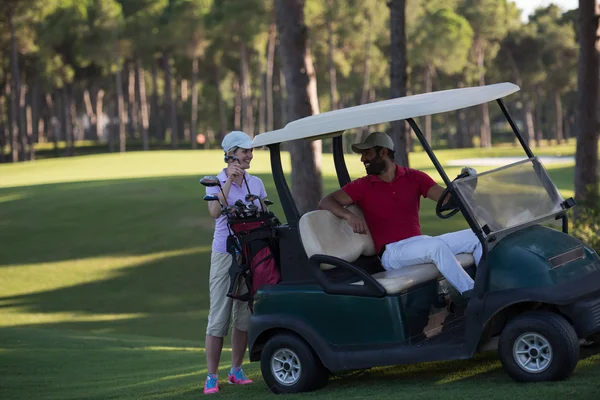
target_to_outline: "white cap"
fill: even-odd
[[[237,147],[245,149],[252,149],[252,141],[250,137],[245,133],[241,131],[233,131],[225,135],[221,145],[225,153],[229,152],[232,148]]]

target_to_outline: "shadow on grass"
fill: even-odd
[[[116,270],[106,278],[86,283],[22,295],[0,297],[0,309],[9,309],[18,310],[24,323],[18,325],[24,327],[42,327],[84,330],[94,332],[138,334],[186,339],[203,339],[209,304],[208,291],[209,263],[209,253],[205,251],[169,257]],[[40,318],[40,313],[46,316]]]
[[[208,213],[207,203],[202,200],[206,189],[199,184],[197,176],[172,176],[156,178],[110,180],[49,184],[21,187],[0,188],[0,242],[3,246],[3,254],[0,260],[0,266],[61,261],[111,255],[135,255],[191,248],[211,245],[215,222]],[[270,198],[277,203],[272,210],[283,217],[270,175],[260,175],[266,185]]]
[[[0,188],[0,241],[3,245],[3,254],[0,260],[0,266],[60,261],[110,255],[135,255],[190,248],[211,243],[214,221],[208,214],[205,202],[201,200],[206,190],[198,182],[198,175],[91,181],[4,188]],[[433,202],[423,199],[421,213],[421,223],[426,234],[439,234],[468,226],[459,214],[448,222],[441,222],[435,215]],[[572,190],[573,166],[549,170],[551,174],[560,190]],[[285,220],[271,174],[258,174],[265,184],[270,199],[276,203],[272,208],[281,220]],[[326,175],[323,180],[323,193],[327,194],[339,188],[336,177]],[[435,169],[423,169],[437,178]]]
[[[66,331],[13,328],[0,329],[0,353],[3,361],[0,366],[3,383],[0,387],[0,396],[4,399],[77,399],[196,398],[201,395],[202,382],[206,373],[203,348],[195,342],[112,334],[90,334]],[[450,400],[455,398],[518,399],[556,399],[571,395],[578,399],[595,399],[598,392],[597,381],[600,376],[600,349],[583,349],[581,361],[574,374],[566,381],[531,384],[520,384],[513,381],[504,373],[494,352],[477,355],[474,359],[449,362],[439,362],[372,369],[361,375],[331,378],[327,386],[321,390],[296,396],[302,398],[397,398]],[[272,397],[260,375],[258,363],[247,364],[245,369],[255,384],[244,387],[232,387],[223,383],[231,352],[225,348],[220,374],[222,390],[218,397],[256,399]]]

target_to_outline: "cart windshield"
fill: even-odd
[[[470,177],[455,180],[454,184],[457,190],[461,194],[472,214],[481,227],[488,226],[491,232],[496,232],[547,219],[552,218],[563,210],[562,205],[564,200],[537,157],[522,161]]]

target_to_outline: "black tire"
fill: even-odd
[[[566,379],[573,371],[579,359],[579,341],[576,333],[571,325],[560,315],[546,311],[535,311],[525,313],[511,320],[503,330],[500,336],[498,351],[501,362],[508,375],[517,382],[524,382],[556,381]],[[515,354],[518,350],[522,354]],[[546,342],[549,346],[542,345]]]
[[[266,344],[261,353],[261,370],[263,378],[266,384],[271,391],[276,394],[283,393],[289,394],[312,391],[323,387],[328,383],[329,372],[323,365],[309,345],[296,335],[287,333],[285,334],[277,334],[269,339]],[[272,367],[272,364],[284,368],[278,376]],[[298,372],[295,376],[291,374],[292,370]],[[287,364],[279,362],[278,360],[285,360]],[[277,355],[277,361],[273,360]],[[286,357],[281,358],[282,354]],[[283,382],[288,379],[287,383]],[[285,367],[289,367],[286,371]]]

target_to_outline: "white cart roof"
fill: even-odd
[[[341,134],[344,130],[375,124],[447,112],[489,102],[507,96],[521,90],[517,85],[506,82],[492,85],[447,90],[415,95],[376,102],[318,114],[290,122],[284,128],[268,132],[255,136],[252,146],[257,147],[299,139],[315,139],[330,134],[334,136]]]

